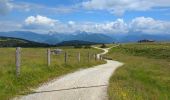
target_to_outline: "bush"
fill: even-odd
[[[108,47],[104,44],[103,44],[99,47],[101,48],[105,48]]]
[[[91,48],[91,45],[85,45],[84,48],[87,49]]]
[[[75,45],[74,48],[82,48],[82,45]]]

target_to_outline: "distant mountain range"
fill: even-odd
[[[147,34],[140,32],[131,32],[124,34],[118,34],[120,33],[114,34],[108,34],[90,33],[84,32],[66,33],[59,33],[55,32],[47,34],[40,34],[28,31],[11,31],[9,32],[0,32],[0,36],[11,37],[24,39],[36,42],[52,44],[61,44],[65,41],[70,41],[74,42],[74,40],[79,41],[85,41],[91,43],[109,43],[118,42],[122,43],[127,42],[137,42],[137,41],[145,39],[159,41],[170,41],[170,34]]]
[[[122,34],[106,34],[107,36],[112,37],[115,42],[125,43],[132,42],[136,42],[142,40],[150,40],[159,41],[157,42],[161,41],[166,42],[170,41],[170,34],[153,34],[138,32],[128,32],[130,33]]]
[[[26,31],[13,31],[9,32],[0,32],[0,36],[12,37],[25,39],[28,40],[38,42],[52,44],[57,44],[64,41],[70,41],[74,40],[85,41],[97,43],[112,43],[113,41],[114,40],[110,37],[102,34],[93,34],[84,32],[80,32],[73,34],[56,33],[50,34],[52,33],[48,34],[40,34],[32,32]]]
[[[85,41],[76,40],[64,41],[55,45],[51,45],[49,44],[36,42],[23,39],[10,37],[4,37],[0,36],[0,47],[49,47],[64,46],[80,46],[95,45],[99,43],[97,43]]]

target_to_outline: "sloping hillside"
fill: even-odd
[[[46,47],[50,46],[50,45],[43,43],[41,43],[30,41],[23,39],[16,38],[6,37],[0,37],[0,47],[19,47],[17,46],[22,47]]]
[[[87,41],[73,40],[71,41],[65,41],[57,44],[57,46],[70,46],[83,45],[90,45],[99,44],[97,43]]]

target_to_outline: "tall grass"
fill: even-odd
[[[21,57],[21,73],[19,77],[17,78],[15,74],[15,48],[0,48],[0,100],[6,100],[11,98],[19,94],[26,92],[31,91],[31,89],[36,87],[40,85],[42,83],[52,79],[58,76],[60,76],[70,72],[72,72],[81,68],[87,68],[95,65],[104,63],[104,61],[95,61],[93,57],[89,63],[88,60],[88,51],[92,54],[101,52],[100,50],[90,49],[82,49],[64,48],[62,49],[68,53],[68,61],[65,65],[64,58],[64,53],[63,53],[59,55],[52,55],[51,60],[51,66],[47,67],[47,59],[46,48],[22,48]],[[82,53],[81,54],[81,61],[79,62],[78,63],[77,56],[78,52]]]
[[[115,48],[113,48],[107,56],[111,57],[115,60],[120,61],[124,63],[124,66],[123,66],[116,70],[115,74],[114,74],[110,80],[110,84],[108,92],[109,94],[109,99],[112,100],[169,100],[170,98],[170,69],[170,58],[169,60],[170,54],[170,44],[168,43],[154,43],[150,44],[128,44]]]

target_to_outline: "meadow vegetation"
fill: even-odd
[[[95,47],[104,48],[109,48],[117,44],[98,44],[94,46],[97,46]]]
[[[106,63],[103,61],[95,61],[95,60],[92,54],[98,53],[102,51],[94,49],[75,49],[71,47],[61,47],[64,51],[65,52],[66,51],[68,55],[68,59],[66,64],[64,61],[64,53],[63,53],[59,55],[52,55],[51,60],[51,66],[47,67],[47,48],[22,48],[21,51],[21,73],[19,77],[18,78],[16,77],[15,68],[15,48],[0,48],[0,96],[0,100],[7,100],[15,96],[22,94],[24,94],[31,91],[32,88],[36,88],[37,87],[41,84],[59,76],[81,69],[91,67],[99,64]],[[81,60],[79,63],[77,59],[78,52],[82,53],[81,54]],[[88,63],[88,51],[91,55],[91,59]]]
[[[106,56],[110,57],[114,60],[116,60],[124,63],[123,67],[118,68],[110,80],[110,83],[108,91],[110,100],[169,100],[170,98],[170,43],[140,43],[142,44],[137,43],[135,44],[124,44],[112,49]]]

